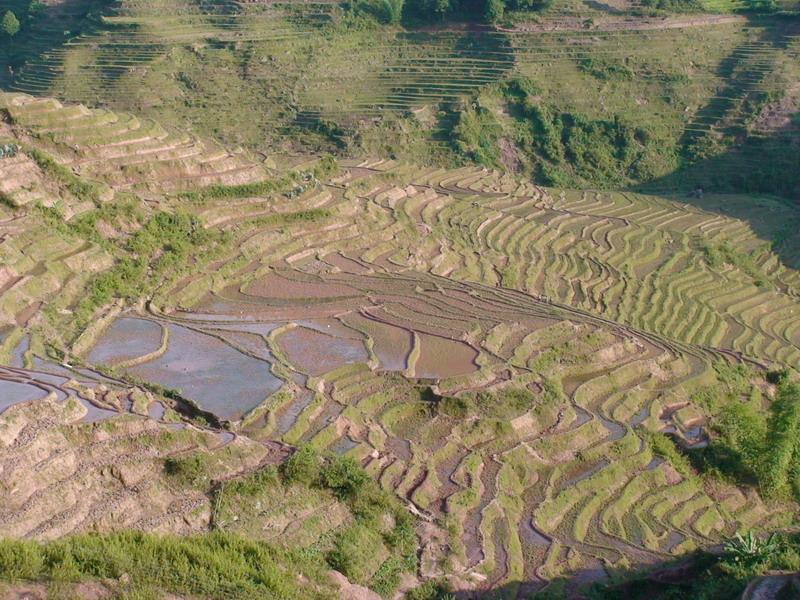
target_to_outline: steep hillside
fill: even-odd
[[[38,540],[119,527],[183,534],[209,532],[304,555],[312,586],[361,585],[388,597],[421,583],[445,580],[458,589],[522,597],[541,589],[569,594],[618,570],[656,565],[696,549],[715,547],[738,532],[782,530],[796,519],[795,474],[758,450],[793,413],[792,381],[800,354],[797,212],[792,205],[771,197],[704,194],[681,202],[641,193],[588,191],[536,186],[524,178],[483,167],[440,168],[396,160],[318,158],[278,169],[246,150],[232,151],[205,138],[130,114],[13,93],[0,96],[8,157],[2,159],[0,322],[2,461],[0,490],[7,535]],[[154,577],[151,585],[164,592],[219,598],[219,589]],[[95,571],[79,560],[76,573],[120,585],[119,563]],[[312,474],[293,481],[293,467],[272,470],[298,447]],[[0,560],[2,578],[51,578],[49,567],[18,574]],[[779,450],[791,459],[798,450],[790,434]],[[236,594],[255,585],[244,569]],[[333,567],[347,577],[338,583],[323,574]]]
[[[509,13],[495,26],[459,22],[460,17],[481,17],[466,8],[442,18],[406,18],[404,27],[388,24],[379,3],[355,2],[347,10],[334,3],[210,2],[141,2],[130,0],[97,5],[73,0],[42,11],[13,39],[25,40],[7,61],[14,69],[4,87],[147,116],[265,154],[324,152],[419,161],[450,167],[471,162],[522,174],[539,184],[614,189],[645,184],[645,191],[674,194],[697,190],[772,193],[795,199],[798,190],[796,154],[783,151],[797,145],[798,28],[795,3],[759,4],[717,2],[615,3],[552,1]],[[62,41],[50,35],[51,47],[39,47],[42,23],[75,20],[88,11],[92,16]],[[420,12],[410,0],[405,11]]]

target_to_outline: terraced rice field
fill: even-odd
[[[715,365],[741,362],[759,373],[768,366],[796,366],[800,361],[800,243],[778,256],[765,240],[794,218],[794,208],[769,198],[706,195],[689,203],[640,194],[546,189],[484,168],[427,169],[393,160],[342,161],[336,173],[321,181],[307,175],[300,190],[188,201],[180,192],[263,180],[267,173],[245,152],[232,152],[120,113],[8,93],[0,98],[19,140],[42,149],[77,177],[102,184],[106,195],[83,213],[131,197],[153,212],[188,206],[207,230],[225,230],[233,241],[211,267],[201,263],[159,283],[150,298],[104,306],[74,339],[61,336],[88,281],[113,263],[106,241],[58,237],[14,188],[0,211],[0,357],[0,392],[4,390],[0,461],[25,456],[12,473],[35,472],[30,493],[0,514],[19,536],[52,537],[124,514],[129,526],[183,531],[208,525],[206,496],[176,497],[156,480],[135,492],[76,494],[101,464],[117,464],[102,481],[137,479],[123,468],[131,454],[152,462],[193,447],[237,454],[245,471],[283,456],[284,448],[304,444],[350,455],[420,516],[422,555],[419,577],[452,576],[462,587],[538,588],[559,575],[580,572],[585,579],[604,577],[605,568],[653,563],[749,529],[782,526],[795,507],[763,503],[754,490],[721,483],[713,489],[652,453],[650,432],[669,432],[689,447],[707,443],[702,407],[692,400],[697,390],[720,384]],[[73,196],[30,165],[18,177],[26,177],[53,206],[72,206]],[[31,443],[88,436],[67,458],[35,458]],[[47,519],[37,507],[43,489],[64,498],[64,511]],[[134,413],[113,425],[64,429],[66,423],[104,419],[119,413]],[[38,410],[26,431],[13,431],[13,414]],[[187,425],[178,414],[192,412],[191,403],[202,409],[207,423]],[[709,254],[723,246],[737,259],[712,267]],[[31,157],[26,149],[0,169],[17,169]],[[273,220],[305,211],[317,220]],[[752,389],[768,394],[768,385],[757,375]],[[58,471],[51,488],[37,484]]]

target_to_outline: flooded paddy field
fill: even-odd
[[[141,357],[156,351],[161,344],[163,333],[161,325],[157,322],[140,318],[124,317],[114,321],[91,351],[87,358],[90,363],[111,365],[121,362]]]
[[[465,343],[427,334],[419,334],[420,352],[414,370],[415,377],[422,378],[445,379],[443,378],[465,375],[478,370],[475,361],[479,354],[476,350]]]
[[[298,370],[313,376],[318,376],[347,364],[367,362],[368,356],[362,341],[331,335],[308,327],[298,326],[289,330],[277,337],[276,342],[291,364]]]
[[[0,412],[18,403],[46,397],[47,392],[31,384],[18,381],[0,379]]]
[[[160,358],[126,369],[132,374],[142,379],[156,383],[167,388],[179,390],[186,397],[197,402],[200,407],[213,413],[224,419],[236,419],[257,406],[268,396],[281,386],[280,380],[272,374],[269,362],[241,353],[217,338],[174,324],[168,324],[170,338],[167,350]]]

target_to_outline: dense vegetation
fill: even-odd
[[[118,581],[118,597],[142,600],[155,600],[165,591],[210,597],[249,600],[255,598],[312,599],[335,598],[332,587],[325,579],[325,566],[302,553],[222,532],[188,537],[160,536],[138,532],[80,535],[46,543],[16,540],[0,541],[0,578],[5,581],[44,581],[56,594],[61,589],[67,591],[69,583],[88,580],[109,579]],[[298,580],[298,574],[314,584],[305,586]]]
[[[389,595],[399,586],[401,573],[415,571],[417,542],[413,517],[391,494],[384,490],[351,458],[339,455],[321,455],[309,446],[301,446],[280,469],[268,468],[244,479],[224,483],[217,491],[214,502],[215,510],[214,521],[219,528],[248,528],[252,537],[258,538],[260,518],[256,508],[252,513],[249,507],[278,505],[291,497],[300,506],[315,502],[318,496],[321,503],[331,502],[328,496],[343,504],[350,516],[338,530],[325,534],[313,545],[305,549],[306,554],[346,575],[351,581],[368,586],[384,595]],[[193,482],[202,477],[202,468],[190,462],[183,468],[168,467],[182,478],[188,475]]]
[[[664,434],[651,434],[650,439],[654,452],[668,459],[681,474],[691,476],[694,469],[706,476],[754,486],[766,497],[800,500],[800,474],[796,466],[800,463],[800,384],[789,380],[785,371],[778,371],[769,376],[778,382],[776,397],[766,412],[762,408],[760,395],[749,398],[745,395],[750,392],[749,379],[752,375],[743,365],[734,367],[719,365],[723,386],[702,389],[695,398],[711,415],[711,440],[708,447],[681,452]]]
[[[96,309],[107,304],[114,298],[131,299],[141,297],[147,290],[148,282],[162,282],[168,274],[173,274],[183,267],[192,254],[201,250],[207,259],[230,239],[224,232],[211,232],[205,229],[195,216],[183,212],[173,213],[156,213],[128,241],[125,246],[126,255],[110,270],[97,277],[92,283],[86,297],[79,310],[79,316],[87,320]]]
[[[668,154],[669,142],[661,137],[656,130],[630,124],[624,117],[616,116],[610,119],[595,119],[579,113],[561,111],[555,106],[542,103],[537,85],[530,78],[516,77],[493,89],[485,91],[465,105],[453,130],[453,144],[458,152],[471,160],[490,167],[504,167],[528,172],[541,184],[563,187],[577,187],[588,183],[600,187],[617,187],[654,178],[675,160]],[[610,77],[631,76],[620,67],[612,63],[586,60],[582,66],[595,76]],[[510,117],[502,123],[494,108],[499,103]]]

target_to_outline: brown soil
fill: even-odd
[[[350,287],[326,282],[300,281],[283,277],[275,272],[257,280],[246,289],[246,293],[266,298],[287,299],[301,299],[307,302],[309,299],[359,295],[358,291]]]
[[[51,539],[78,532],[127,528],[184,534],[208,530],[211,509],[210,501],[204,490],[175,480],[164,472],[164,458],[200,452],[208,454],[209,477],[226,478],[255,468],[280,450],[239,436],[223,445],[215,432],[182,425],[160,423],[144,417],[121,416],[94,423],[82,423],[87,409],[79,402],[48,399],[17,404],[0,415],[0,521],[4,535],[23,538]]]
[[[329,574],[331,579],[338,585],[340,592],[342,598],[346,598],[350,600],[381,600],[381,596],[365,587],[352,583],[342,574],[336,571],[331,571]]]
[[[517,148],[511,139],[503,137],[498,142],[501,152],[501,160],[504,166],[510,171],[516,173],[520,171],[522,165]]]
[[[800,111],[800,85],[796,85],[792,89],[788,90],[785,96],[779,100],[767,104],[763,109],[761,113],[754,121],[752,126],[756,131],[771,132],[776,132],[800,128],[794,121],[795,117]]]

